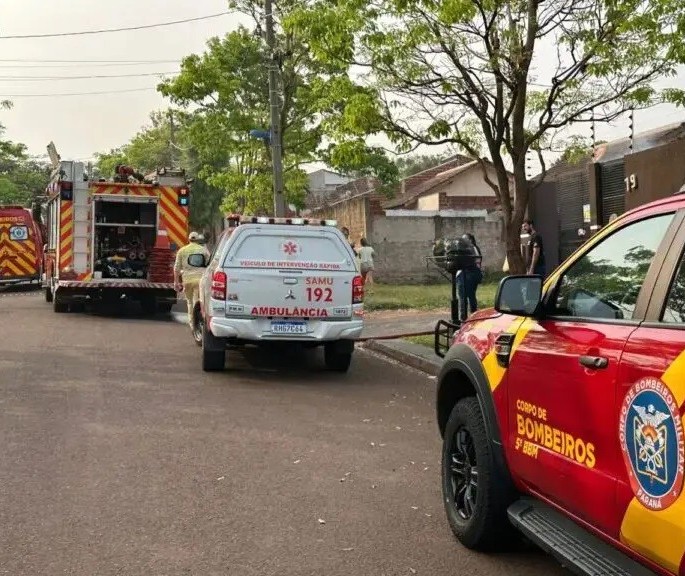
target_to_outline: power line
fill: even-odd
[[[216,18],[222,16],[229,14],[228,11],[214,14],[198,17],[160,23],[128,27],[72,32],[41,34],[18,35],[4,36],[0,36],[0,40],[15,39],[31,39],[60,37],[90,35],[147,29],[162,27]]]
[[[145,88],[139,88],[118,90],[90,92],[68,93],[57,93],[35,94],[12,94],[0,95],[0,98],[5,98],[9,99],[16,98],[23,98],[34,97],[38,98],[45,97],[81,96],[88,95],[115,94],[119,93],[136,92],[152,90],[156,90],[156,87],[147,87]]]
[[[163,60],[159,61],[149,61],[133,62],[85,64],[86,63],[52,64],[0,64],[0,68],[5,69],[26,69],[61,68],[88,68],[111,67],[119,67],[143,65],[158,64],[179,64],[179,60]]]
[[[0,58],[0,62],[10,62],[33,63],[76,63],[78,64],[93,63],[128,64],[159,63],[177,62],[177,60],[87,60],[69,59],[65,60],[55,59],[4,59]]]
[[[35,76],[0,76],[0,81],[43,81],[66,80],[89,79],[118,78],[141,77],[145,77],[178,74],[178,71],[169,71],[167,72],[141,73],[127,74],[103,75],[91,75],[69,76],[45,76],[41,77]]]

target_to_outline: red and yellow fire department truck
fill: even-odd
[[[43,236],[40,224],[34,219],[31,209],[18,205],[0,205],[0,285],[29,282],[39,282],[42,276],[43,244]]]
[[[49,198],[44,211],[47,221],[47,235],[45,251],[45,298],[58,313],[81,308],[86,301],[103,301],[111,305],[124,300],[138,300],[146,313],[169,312],[177,298],[174,285],[173,266],[176,251],[188,241],[188,210],[190,189],[183,170],[162,169],[144,177],[125,166],[118,166],[113,180],[90,180],[85,174],[83,163],[60,160],[52,176],[47,192]]]

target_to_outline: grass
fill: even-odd
[[[450,308],[451,293],[449,283],[430,285],[396,285],[374,284],[365,296],[365,309],[369,311],[390,310],[405,310],[409,309],[422,310],[429,310]],[[487,281],[478,286],[477,296],[479,307],[487,307],[492,306],[497,288],[497,282]]]
[[[424,335],[406,337],[405,340],[421,345],[428,347],[432,349],[434,348],[434,334]]]

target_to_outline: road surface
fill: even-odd
[[[468,552],[453,541],[444,517],[439,489],[439,441],[433,414],[434,381],[418,373],[387,363],[363,351],[357,354],[350,372],[344,376],[325,373],[316,354],[291,357],[286,365],[264,356],[232,357],[226,373],[205,374],[200,371],[199,351],[182,325],[169,321],[53,313],[40,294],[0,297],[3,336],[0,340],[0,445],[0,574],[23,575],[320,575],[334,576],[457,575],[566,575],[551,559],[536,551],[488,557]]]

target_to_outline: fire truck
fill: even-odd
[[[89,301],[98,301],[113,306],[128,300],[139,301],[145,313],[168,313],[177,299],[174,285],[173,268],[176,251],[187,242],[190,183],[183,170],[161,169],[145,176],[126,166],[118,166],[112,179],[92,180],[86,172],[84,164],[76,161],[63,161],[58,158],[52,163],[55,167],[47,191],[48,201],[43,210],[46,220],[47,235],[45,249],[45,298],[57,313],[79,310]]]

